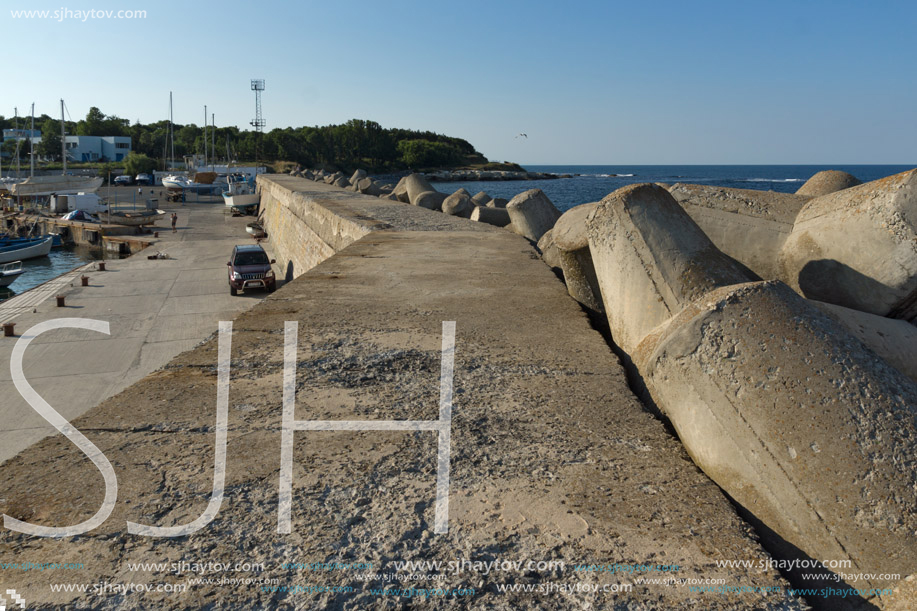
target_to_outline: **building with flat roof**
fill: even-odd
[[[111,161],[117,162],[122,160],[131,152],[131,138],[123,136],[66,136],[66,147],[68,160],[76,162]]]

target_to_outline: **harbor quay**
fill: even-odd
[[[32,341],[22,361],[26,379],[45,400],[69,420],[76,417],[159,368],[181,352],[188,350],[217,331],[218,320],[230,319],[265,295],[254,291],[234,297],[229,294],[226,267],[233,245],[253,242],[244,227],[251,217],[231,217],[220,202],[171,205],[164,210],[178,213],[177,232],[173,234],[167,218],[153,228],[160,236],[145,235],[130,239],[147,241],[147,248],[127,258],[104,259],[105,271],[98,271],[98,262],[89,264],[0,304],[0,323],[15,322],[14,332],[18,337],[39,323],[61,318],[95,319],[109,323],[109,336],[89,331],[60,329],[46,332]],[[3,398],[0,416],[4,424],[0,433],[0,460],[5,460],[56,430],[32,409],[12,384],[10,358],[17,337],[3,337],[0,346],[0,394]],[[57,307],[57,295],[64,296],[64,307]],[[88,286],[81,286],[82,275],[88,276]],[[159,252],[168,258],[148,259]],[[263,244],[269,252],[269,240]]]

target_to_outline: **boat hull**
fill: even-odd
[[[16,262],[7,264],[0,268],[0,288],[8,287],[13,282],[21,275],[24,273],[21,265],[21,261],[17,260]]]
[[[49,255],[52,245],[53,239],[49,237],[38,242],[28,245],[13,247],[0,248],[0,263],[6,263]]]
[[[259,204],[260,200],[260,195],[256,194],[240,194],[228,195],[227,193],[223,193],[224,202],[227,207],[240,207],[238,208],[253,206]]]
[[[154,224],[158,221],[164,219],[167,213],[165,211],[157,209],[158,210],[132,213],[113,213],[106,215],[106,223],[127,226],[140,226]]]
[[[13,184],[8,187],[13,196],[40,196],[85,193],[89,193],[97,191],[104,181],[102,177],[63,176],[33,176],[21,182]]]

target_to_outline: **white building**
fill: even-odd
[[[66,136],[66,148],[69,161],[80,162],[91,162],[104,160],[116,162],[123,160],[131,151],[131,138],[120,136]]]

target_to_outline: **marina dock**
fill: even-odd
[[[34,340],[25,357],[24,370],[29,382],[44,399],[70,420],[159,368],[181,352],[190,349],[216,331],[218,320],[229,320],[267,295],[255,291],[232,298],[226,279],[226,266],[233,244],[252,242],[244,227],[251,217],[232,218],[221,204],[189,204],[167,208],[179,213],[178,232],[173,235],[167,218],[156,227],[160,237],[141,236],[152,245],[127,259],[106,259],[106,271],[97,271],[98,263],[91,264],[0,304],[0,322],[15,322],[15,335],[20,335],[39,322],[68,316],[109,321],[111,336],[105,337],[85,330],[51,331]],[[9,458],[55,430],[27,405],[12,384],[9,363],[15,338],[0,338],[0,361],[7,365],[0,369],[0,416],[6,424],[0,435],[0,461]],[[56,295],[64,295],[66,307],[56,307]],[[158,252],[168,253],[169,259],[147,259]],[[79,276],[89,275],[89,286],[82,288]],[[270,254],[270,240],[263,243]]]

